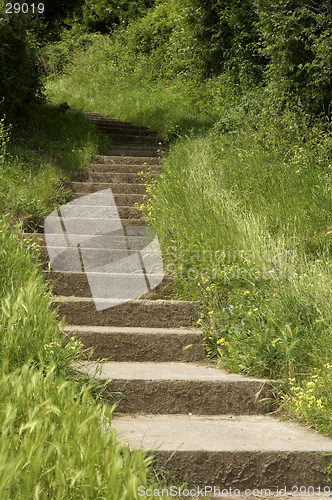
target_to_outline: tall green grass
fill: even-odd
[[[47,95],[52,102],[58,103],[66,100],[73,106],[87,110],[100,112],[121,120],[128,120],[138,124],[147,125],[167,139],[182,130],[188,131],[193,128],[203,128],[212,124],[210,116],[201,110],[205,91],[197,76],[193,75],[188,79],[186,75],[169,81],[167,86],[163,80],[157,79],[149,66],[149,58],[141,54],[127,53],[122,43],[113,43],[107,36],[94,37],[94,44],[84,51],[78,51],[73,54],[71,64],[66,67],[63,75],[58,78],[50,78],[47,84]]]
[[[68,374],[72,372],[71,364],[80,358],[82,351],[81,344],[72,339],[68,341],[61,332],[61,325],[57,321],[56,311],[50,309],[51,295],[51,289],[47,288],[43,280],[40,270],[34,244],[28,245],[23,242],[19,227],[9,227],[8,218],[0,221],[0,348],[1,358],[0,365],[5,362],[9,371],[18,369],[25,364],[32,364],[37,367],[50,365],[56,363],[58,374]]]
[[[79,385],[72,380],[56,375],[57,370],[55,366],[37,369],[24,364],[20,369],[7,373],[0,372],[0,495],[3,500],[15,499],[19,500],[51,498],[60,500],[75,499],[105,499],[124,500],[137,499],[138,485],[147,488],[147,475],[152,460],[143,453],[130,451],[128,447],[119,444],[115,432],[111,427],[112,408],[96,403],[92,396],[92,385]]]

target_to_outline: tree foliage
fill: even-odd
[[[263,69],[266,63],[264,56],[259,52],[259,34],[256,26],[258,19],[258,15],[252,0],[215,0],[211,2],[203,0],[184,0],[191,8],[190,21],[197,38],[202,43],[205,63],[205,71],[207,75],[217,75],[225,71],[230,71],[237,80],[257,82],[261,80]]]
[[[142,56],[150,61],[151,73],[171,77],[176,74],[197,75],[206,77],[228,74],[236,85],[253,86],[265,86],[272,101],[281,109],[288,106],[302,110],[306,113],[329,120],[331,113],[332,89],[332,27],[331,0],[206,0],[74,0],[69,3],[64,0],[51,0],[47,3],[43,17],[28,15],[5,15],[1,10],[0,31],[0,63],[3,77],[0,86],[0,98],[6,98],[3,105],[7,113],[19,108],[24,103],[42,94],[42,69],[37,55],[38,43],[56,41],[59,33],[64,28],[65,37],[53,47],[57,57],[56,69],[59,73],[74,51],[90,43],[89,33],[102,32],[120,40],[125,51]]]
[[[114,25],[127,24],[131,21],[145,15],[148,9],[154,5],[154,0],[122,0],[118,1],[114,0],[86,0],[81,2],[79,9],[76,9],[76,22],[79,21],[80,25],[94,32],[98,31],[102,33],[107,33]]]
[[[259,27],[262,44],[262,52],[269,61],[267,72],[267,80],[270,89],[281,102],[301,106],[308,112],[329,118],[331,113],[330,107],[332,98],[332,44],[332,29],[331,0],[323,0],[319,2],[312,0],[273,0],[255,0],[256,9],[259,15]]]
[[[28,14],[4,14],[4,8],[0,8],[0,66],[1,70],[0,89],[1,113],[6,115],[8,119],[13,119],[25,104],[42,97],[43,86],[42,77],[42,65],[38,55],[38,33],[41,28],[40,21],[37,16],[33,16]]]
[[[215,75],[230,72],[237,82],[252,85],[265,84],[275,102],[281,105],[300,106],[305,112],[329,119],[331,114],[332,86],[332,14],[331,0],[257,0],[183,0],[186,5],[191,7],[190,22],[196,38],[201,41],[206,75]]]

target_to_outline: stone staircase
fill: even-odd
[[[168,299],[174,285],[172,276],[166,276],[157,288],[142,297],[102,311],[96,310],[86,276],[82,273],[64,273],[49,269],[47,248],[42,246],[41,251],[45,279],[55,282],[54,293],[63,300],[59,312],[60,316],[65,315],[68,323],[64,332],[70,336],[75,332],[86,348],[94,348],[94,355],[85,370],[90,374],[95,374],[98,359],[111,358],[103,366],[100,378],[108,382],[104,391],[111,402],[118,401],[118,409],[113,421],[121,439],[131,446],[154,450],[158,467],[169,472],[176,482],[187,481],[191,489],[198,486],[213,495],[213,486],[225,492],[259,489],[253,496],[258,496],[261,489],[277,490],[286,486],[289,492],[293,486],[313,487],[315,493],[326,485],[326,472],[319,459],[323,452],[332,452],[332,441],[297,424],[278,420],[267,414],[274,409],[272,404],[262,404],[262,400],[272,397],[271,386],[267,381],[227,373],[206,363],[201,330],[195,328],[198,315],[196,303]],[[99,156],[88,172],[77,172],[75,182],[68,183],[74,199],[103,189],[112,188],[120,217],[124,226],[144,225],[140,212],[134,204],[144,202],[145,186],[137,172],[151,170],[156,176],[160,167],[158,158],[161,152],[167,152],[167,147],[146,128],[110,119],[95,113],[86,113],[90,120],[114,140],[108,156]],[[45,242],[43,233],[32,236]]]

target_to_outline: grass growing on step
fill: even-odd
[[[79,170],[84,170],[89,160],[104,149],[109,140],[95,129],[81,112],[69,111],[64,114],[58,109],[50,105],[44,105],[32,109],[29,116],[25,116],[21,123],[17,124],[12,130],[4,125],[4,119],[0,123],[0,213],[9,214],[14,221],[20,220],[24,222],[26,226],[38,229],[40,215],[44,216],[66,201],[68,193],[64,186],[64,180],[72,178],[72,172]]]

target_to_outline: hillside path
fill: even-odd
[[[261,403],[262,399],[272,397],[271,387],[268,381],[227,373],[206,363],[202,332],[197,328],[198,304],[188,301],[170,300],[170,294],[174,285],[174,279],[167,275],[157,287],[142,296],[116,306],[97,311],[86,275],[82,272],[65,272],[48,270],[49,251],[45,245],[41,249],[45,279],[55,281],[54,294],[64,300],[58,314],[67,318],[65,333],[71,336],[75,332],[86,348],[94,348],[94,354],[86,369],[89,374],[95,373],[96,365],[101,358],[111,358],[103,366],[100,378],[108,381],[107,388],[110,402],[114,403],[114,393],[118,393],[118,406],[113,422],[121,439],[133,448],[138,447],[155,451],[158,468],[169,471],[175,483],[186,480],[190,488],[205,488],[206,498],[214,487],[224,492],[220,496],[232,498],[234,490],[240,490],[246,499],[251,497],[243,491],[258,489],[254,496],[269,498],[261,489],[273,491],[286,487],[289,493],[293,487],[313,487],[307,493],[323,492],[326,485],[326,472],[319,459],[323,452],[332,452],[332,440],[294,423],[280,421],[269,414],[274,407]],[[107,156],[98,156],[87,172],[76,172],[76,181],[68,183],[74,200],[111,187],[123,227],[145,226],[145,222],[136,204],[143,203],[146,189],[139,172],[149,170],[156,176],[163,164],[159,159],[161,152],[167,153],[167,146],[147,128],[111,119],[96,113],[86,113],[91,122],[114,140]],[[114,239],[111,244],[115,254],[120,251],[120,240]],[[35,235],[45,242],[44,234]]]

